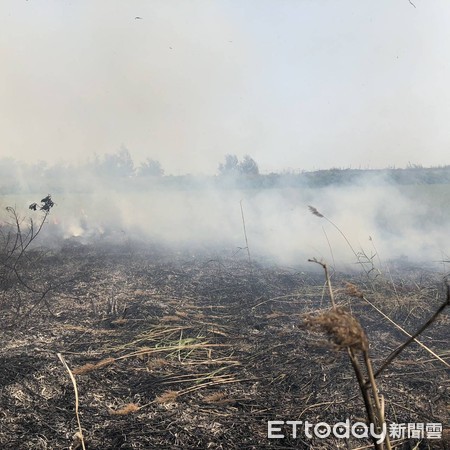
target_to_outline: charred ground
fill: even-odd
[[[55,286],[33,314],[20,318],[20,325],[10,329],[5,328],[18,313],[3,305],[0,362],[0,443],[2,449],[52,449],[77,448],[73,438],[77,430],[73,386],[56,353],[61,353],[77,378],[80,417],[87,449],[223,449],[304,448],[325,449],[370,447],[370,440],[308,440],[302,435],[270,440],[266,437],[268,420],[307,420],[313,423],[364,419],[364,406],[346,353],[333,350],[324,337],[303,327],[304,316],[328,307],[322,272],[312,267],[293,268],[259,263],[249,264],[243,252],[194,249],[179,251],[133,242],[117,245],[98,242],[84,246],[68,240],[62,249],[48,252],[34,266],[35,278]],[[345,281],[354,282],[377,307],[410,332],[416,330],[442,301],[442,275],[415,267],[400,266],[392,274],[392,281],[381,276],[369,283],[367,276],[334,274],[332,280],[338,302],[352,311],[367,331],[375,369],[406,337],[362,299],[348,297],[344,291]],[[386,400],[386,418],[392,422],[444,423],[443,441],[399,441],[396,448],[448,448],[448,421],[449,387],[446,367],[414,343],[380,376],[379,387]],[[448,361],[449,318],[445,313],[419,339]]]

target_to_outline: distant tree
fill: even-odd
[[[258,175],[259,173],[259,168],[257,163],[249,155],[245,155],[242,162],[239,165],[239,170],[241,174],[248,175]]]
[[[97,170],[101,175],[111,177],[120,177],[124,178],[133,176],[135,170],[133,161],[131,155],[126,147],[122,147],[118,152],[111,154],[106,154],[102,159],[98,158],[96,159],[95,164]]]
[[[20,179],[22,178],[21,173],[24,171],[20,169],[22,164],[11,158],[0,158],[0,194],[4,194],[9,193],[16,192],[20,191]]]
[[[239,163],[238,159],[236,155],[228,154],[226,155],[225,156],[225,161],[224,163],[220,163],[219,166],[218,170],[220,175],[234,175],[239,173]]]
[[[156,177],[163,176],[164,174],[164,170],[162,167],[160,162],[156,160],[149,158],[148,158],[143,162],[141,163],[137,171],[137,172],[139,176],[148,177]]]

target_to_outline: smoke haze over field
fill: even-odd
[[[160,160],[167,173],[216,173],[218,163],[226,153],[252,154],[263,173],[291,168],[307,170],[332,167],[404,167],[409,163],[427,165],[448,164],[450,96],[448,56],[450,52],[449,1],[417,2],[381,0],[374,3],[346,0],[337,2],[256,0],[243,2],[230,1],[100,0],[66,0],[30,1],[2,0],[0,7],[0,50],[2,58],[0,77],[0,155],[26,160],[63,161],[83,160],[127,146],[136,162],[151,157]]]
[[[167,189],[157,184],[146,190],[136,190],[118,182],[114,188],[92,180],[85,180],[86,193],[60,192],[53,196],[56,205],[49,217],[49,223],[45,230],[45,242],[60,244],[59,238],[71,238],[81,243],[96,242],[124,243],[135,240],[161,243],[177,248],[202,248],[246,255],[240,205],[242,201],[250,250],[255,257],[261,257],[277,263],[303,265],[309,257],[317,257],[336,264],[337,269],[347,269],[356,264],[356,258],[348,244],[338,231],[326,219],[313,216],[307,206],[312,205],[339,227],[348,239],[356,252],[362,251],[378,265],[392,259],[407,258],[411,261],[435,262],[447,258],[450,217],[448,205],[450,185],[396,185],[384,183],[383,179],[364,178],[355,185],[341,186],[333,185],[321,188],[296,188],[282,187],[267,189],[222,188],[206,183],[202,186]],[[20,213],[36,217],[36,213],[27,211],[27,205],[37,200],[36,194],[24,193],[3,198],[2,204],[16,204]]]

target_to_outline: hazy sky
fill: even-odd
[[[259,163],[261,171],[339,167],[372,168],[413,164],[433,165],[450,164],[450,4],[449,0],[415,1],[416,9],[406,0],[204,0],[0,0],[0,157],[34,160],[74,161],[117,151],[124,144],[137,162],[149,157],[160,160],[167,173],[214,173],[226,153],[249,154]]]

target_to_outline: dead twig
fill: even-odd
[[[315,258],[311,258],[313,259],[308,259],[308,262],[311,262],[316,263],[322,266],[324,270],[327,284],[329,292],[331,302],[334,309],[336,308],[333,291],[331,286],[331,282],[328,270],[327,264],[320,261]]]
[[[248,259],[250,266],[252,262],[251,257],[248,241],[248,237],[247,236],[245,220],[242,202],[244,201],[242,199],[240,202],[241,215],[242,219],[243,229],[245,240]]]
[[[79,432],[78,430],[79,435],[78,436],[81,442],[82,448],[84,450],[86,450],[83,435],[79,414],[79,400],[78,395],[77,384],[75,378],[73,374],[61,353],[57,353],[57,355],[61,362],[62,363],[69,374],[70,377],[74,388],[75,396],[75,413],[77,421]]]

